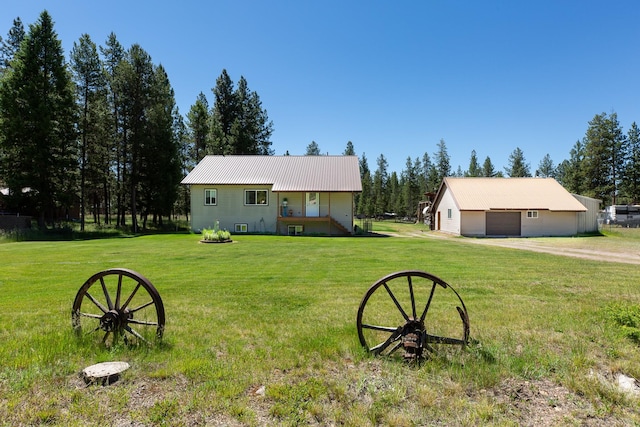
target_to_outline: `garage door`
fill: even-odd
[[[486,212],[486,236],[521,236],[521,216],[520,212]]]

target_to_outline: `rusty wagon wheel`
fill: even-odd
[[[423,350],[433,353],[440,353],[453,346],[465,346],[469,339],[469,320],[466,308],[458,293],[449,285],[441,279],[423,271],[410,270],[393,273],[382,278],[371,286],[363,298],[357,314],[357,328],[360,342],[364,348],[375,355],[394,357],[401,357],[408,361],[418,361],[424,358]]]
[[[165,315],[163,303],[157,290],[147,278],[132,270],[121,268],[115,268],[99,272],[88,279],[79,290],[74,301],[72,311],[72,324],[75,331],[81,336],[89,335],[100,338],[105,345],[110,346],[122,340],[126,345],[137,345],[143,343],[151,343],[162,338],[165,324]]]

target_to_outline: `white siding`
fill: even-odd
[[[440,201],[436,215],[436,222],[440,219],[440,223],[435,225],[440,231],[460,235],[460,225],[461,223],[460,212],[457,207],[450,191],[447,189],[444,193]],[[449,209],[451,213],[451,218],[449,218]]]
[[[461,214],[461,230],[460,234],[467,236],[486,236],[486,226],[485,211],[462,211]]]
[[[527,218],[527,211],[522,212],[521,224],[522,236],[525,237],[548,236],[571,236],[577,234],[577,216],[576,212],[552,212],[544,210],[538,210],[538,218]]]
[[[278,209],[277,204],[277,195],[270,191],[270,186],[258,185],[226,186],[204,185],[191,185],[192,229],[199,232],[204,228],[213,228],[217,220],[220,228],[233,232],[236,224],[247,224],[247,232],[259,232],[276,233],[276,217]],[[252,205],[248,206],[244,204],[244,190],[268,190],[269,198],[267,205]],[[217,206],[204,206],[204,189],[215,188],[217,192]]]

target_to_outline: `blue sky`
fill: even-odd
[[[370,168],[375,171],[377,157],[385,155],[390,171],[402,172],[408,156],[414,159],[427,152],[433,159],[439,140],[445,141],[453,170],[468,168],[471,151],[475,149],[481,164],[488,155],[497,170],[504,171],[510,153],[519,146],[533,173],[547,152],[556,164],[567,158],[575,142],[583,137],[594,114],[616,112],[625,134],[633,121],[640,123],[640,5],[639,1],[548,0],[526,1],[503,0],[311,1],[300,0],[130,1],[113,0],[108,2],[23,0],[3,3],[0,21],[0,33],[4,38],[18,15],[27,28],[47,8],[67,54],[84,32],[101,46],[112,31],[126,49],[137,42],[150,54],[154,63],[166,67],[181,112],[184,116],[202,91],[213,106],[212,86],[224,68],[235,83],[244,75],[251,90],[256,91],[274,124],[273,145],[276,154],[303,154],[311,141],[316,141],[323,153],[341,154],[350,140],[359,156],[365,153]]]

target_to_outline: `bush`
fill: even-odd
[[[221,242],[226,242],[231,240],[230,232],[226,230],[206,229],[202,229],[202,241]]]

